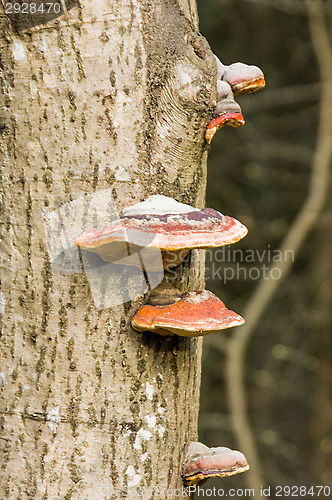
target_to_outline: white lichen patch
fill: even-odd
[[[46,419],[48,427],[50,428],[54,435],[55,433],[56,435],[58,425],[61,422],[60,407],[56,406],[57,407],[50,408],[47,412]]]
[[[4,372],[0,372],[0,387],[5,384],[5,376]]]
[[[118,181],[124,182],[132,180],[131,179],[131,177],[127,170],[123,169],[125,168],[120,168],[116,171],[115,175],[115,179]]]
[[[160,406],[157,407],[157,412],[161,415],[166,411],[164,407]]]
[[[175,74],[179,84],[182,86],[188,85],[192,83],[193,81],[192,75],[187,72],[183,66],[182,61],[181,64],[179,62],[175,67]]]
[[[192,206],[178,202],[172,198],[161,195],[152,195],[146,200],[140,203],[134,205],[130,207],[125,208],[122,213],[123,216],[150,215],[180,214],[189,213],[194,211],[198,211],[200,210],[192,207]]]
[[[49,49],[48,45],[44,39],[43,42],[42,40],[38,47],[41,52],[45,54],[49,53]]]
[[[3,293],[1,291],[0,293],[0,314],[3,314],[5,311],[5,307],[6,301]]]
[[[189,295],[185,297],[185,301],[189,303],[196,304],[198,304],[206,300],[207,300],[213,296],[212,292],[211,292],[207,290],[204,290],[199,293],[192,292]]]
[[[156,416],[154,415],[148,415],[145,417],[145,421],[146,421],[148,426],[150,429],[154,429],[156,425]]]
[[[149,454],[150,453],[146,452],[142,454],[140,458],[141,461],[144,462],[146,462],[144,461],[148,458]]]
[[[13,56],[15,61],[22,61],[26,59],[27,55],[26,48],[24,44],[20,41],[16,40],[18,41],[14,41],[11,46]]]
[[[165,428],[163,426],[159,425],[157,427],[157,431],[159,438],[162,438],[165,432]]]
[[[148,400],[152,401],[154,392],[155,392],[153,385],[152,385],[148,382],[146,382],[146,395]]]
[[[41,145],[39,142],[35,141],[29,141],[26,146],[28,151],[32,154],[42,151]],[[43,210],[42,208],[43,213],[46,213],[45,207]]]
[[[133,466],[128,466],[127,471],[126,469],[127,481],[128,488],[133,488],[138,485],[142,478],[143,477],[139,474],[137,474]]]
[[[151,439],[152,435],[150,432],[141,428],[137,433],[133,447],[135,448],[133,449],[139,450],[141,449],[143,441],[149,441],[147,440]]]

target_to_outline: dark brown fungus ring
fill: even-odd
[[[167,285],[162,284],[155,289],[149,298],[149,303],[140,308],[132,320],[132,328],[140,332],[151,331],[164,336],[171,336],[175,334],[184,337],[193,337],[202,336],[213,333],[235,326],[239,326],[244,323],[244,319],[233,311],[227,309],[223,302],[211,292],[206,290],[198,290],[189,292],[182,294],[174,288]]]
[[[115,263],[123,257],[122,253],[127,252],[128,240],[132,248],[147,248],[161,251],[164,269],[177,266],[182,262],[189,251],[195,248],[214,248],[237,242],[247,234],[247,228],[235,219],[208,208],[200,210],[178,202],[171,198],[160,195],[154,195],[144,201],[124,210],[121,217],[103,229],[90,229],[75,239],[75,243],[82,249],[97,253],[106,261]],[[121,265],[124,260],[120,260]]]
[[[232,476],[248,470],[249,468],[246,458],[241,452],[224,447],[216,447],[210,448],[199,442],[191,442],[188,451],[184,466],[183,475],[185,484],[195,486],[200,482],[213,477],[223,477]]]

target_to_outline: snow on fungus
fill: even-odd
[[[164,269],[178,266],[184,259],[190,250],[194,248],[214,248],[237,242],[247,234],[247,229],[239,221],[209,208],[200,210],[178,202],[168,197],[157,195],[149,198],[143,202],[125,209],[121,217],[103,229],[90,229],[75,239],[75,243],[82,249],[97,253],[106,261],[117,263],[124,264],[123,257],[128,255],[128,245],[130,245],[131,254],[144,248],[151,250],[150,265],[153,265],[153,251],[161,251]]]
[[[234,95],[245,94],[257,91],[265,86],[265,80],[263,72],[259,67],[238,62],[228,65],[223,65],[216,55],[215,57],[217,70],[217,91],[218,101],[213,118],[208,125],[205,135],[206,140],[209,144],[217,130],[227,125],[234,127],[242,126],[245,123],[242,115],[240,106],[234,101]]]
[[[265,85],[265,80],[264,75],[262,71],[259,67],[253,65],[249,65],[239,62],[237,62],[225,67],[226,68],[223,79],[229,83],[235,95],[242,94],[246,94],[254,92],[264,87]]]
[[[190,485],[196,486],[200,482],[213,477],[223,477],[232,476],[248,470],[249,468],[246,458],[241,452],[224,447],[214,447],[210,448],[199,442],[191,442],[189,446],[188,453],[185,461],[183,473],[184,481],[187,486]]]
[[[227,82],[231,87],[234,94],[246,94],[257,91],[265,86],[265,78],[261,69],[254,65],[250,65],[240,62],[236,62],[229,65],[223,65],[216,55],[215,56],[217,71],[217,80]]]
[[[172,198],[166,196],[160,195],[152,195],[146,200],[129,207],[125,208],[122,213],[122,216],[129,217],[127,216],[146,215],[150,215],[155,214],[159,215],[172,214],[180,214],[189,213],[195,211],[199,211],[199,209],[194,208],[189,205],[178,202]]]

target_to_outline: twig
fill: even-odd
[[[329,169],[331,162],[332,146],[332,50],[325,22],[323,8],[321,0],[306,0],[307,9],[311,34],[321,77],[320,112],[317,139],[317,143],[312,162],[312,170],[308,196],[283,242],[280,248],[282,256],[289,249],[293,250],[295,258],[297,256],[305,239],[313,228],[327,197]],[[261,470],[253,432],[249,421],[244,379],[246,349],[251,336],[264,312],[277,290],[292,268],[294,259],[272,264],[274,269],[279,269],[280,280],[268,279],[260,282],[253,294],[251,299],[244,313],[246,324],[236,331],[227,348],[226,379],[226,389],[231,421],[240,449],[246,454],[251,465],[251,472],[247,477],[249,487],[254,488],[257,494],[263,482]],[[217,341],[214,346],[219,348]],[[223,344],[219,347],[223,349]]]

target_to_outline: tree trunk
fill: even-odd
[[[153,194],[164,194],[198,207],[204,204],[206,176],[206,152],[204,132],[215,104],[216,80],[213,56],[206,41],[198,32],[195,0],[81,0],[66,14],[54,19],[27,24],[23,15],[9,16],[0,13],[0,69],[2,73],[0,99],[1,189],[1,278],[0,313],[2,327],[0,385],[2,398],[0,439],[1,453],[0,498],[21,499],[118,499],[127,496],[132,499],[183,498],[173,492],[182,486],[181,470],[189,441],[196,440],[200,382],[201,340],[175,337],[170,339],[147,333],[139,334],[130,328],[130,319],[144,300],[142,294],[133,301],[106,308],[92,297],[86,275],[77,256],[72,258],[69,265],[57,264],[54,255],[60,252],[52,238],[61,231],[48,230],[53,219],[61,225],[63,216],[67,243],[73,249],[73,238],[93,222],[97,227],[109,217],[108,200],[113,196],[118,211]],[[179,282],[183,290],[202,287],[204,279],[203,257],[194,251]]]

